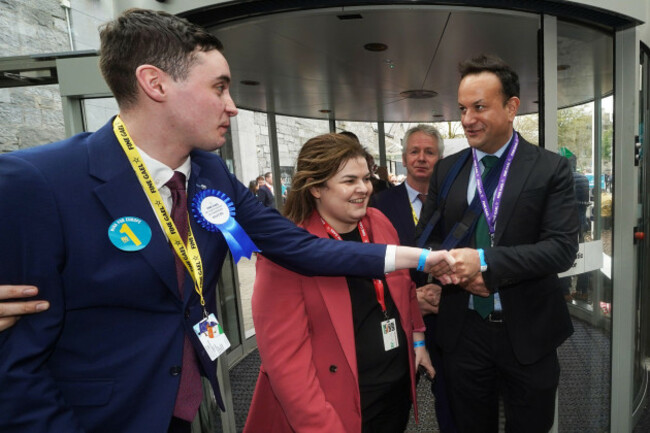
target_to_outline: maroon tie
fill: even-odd
[[[426,202],[427,194],[418,193],[417,196],[417,197],[421,202],[423,205]]]
[[[180,383],[174,409],[174,416],[191,422],[196,415],[203,396],[201,380],[196,355],[187,335],[185,335],[183,349],[182,365]],[[188,224],[187,197],[184,173],[175,171],[173,176],[166,184],[172,194],[172,206],[171,217],[181,237],[186,245],[188,236]],[[185,278],[185,266],[176,253],[174,252],[176,272],[180,295],[183,300],[183,286]]]

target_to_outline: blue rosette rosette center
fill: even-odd
[[[192,201],[192,213],[195,219],[200,226],[209,231],[215,232],[219,232],[224,236],[236,263],[242,257],[250,258],[253,252],[258,252],[259,250],[244,230],[235,219],[236,212],[235,207],[231,199],[223,192],[212,189],[208,189],[200,192],[195,195]]]

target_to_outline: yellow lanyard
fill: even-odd
[[[200,297],[201,306],[205,306],[205,301],[202,293],[203,289],[203,267],[199,251],[189,223],[189,214],[188,218],[188,243],[185,245],[163,203],[162,198],[139,153],[119,116],[113,121],[113,130],[133,169],[164,230],[174,250],[189,272],[193,280],[196,291]]]

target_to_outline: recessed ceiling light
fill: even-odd
[[[239,82],[243,85],[252,86],[256,86],[260,84],[260,82],[259,81],[251,80],[242,80]]]
[[[400,92],[401,96],[408,99],[425,99],[432,98],[438,95],[438,93],[432,90],[422,89],[418,89],[416,90],[408,90]]]
[[[379,52],[387,50],[388,46],[386,44],[377,42],[375,43],[368,43],[364,45],[364,48],[369,51],[374,52]]]

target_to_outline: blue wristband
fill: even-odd
[[[425,264],[426,264],[426,260],[430,251],[431,250],[425,249],[423,249],[419,258],[419,260],[417,268],[418,271],[424,272]]]
[[[482,249],[477,249],[478,255],[479,253],[480,265],[480,272],[484,272],[487,271],[487,264],[485,261],[484,254],[484,250]]]
[[[421,347],[425,346],[425,341],[423,340],[419,340],[421,341],[414,341],[413,346],[415,348]]]

